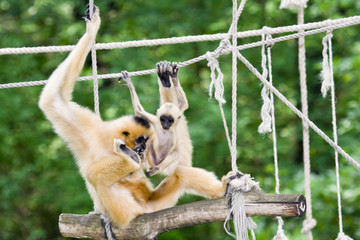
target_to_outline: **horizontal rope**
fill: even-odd
[[[186,43],[208,41],[213,41],[225,39],[230,37],[228,33],[220,33],[216,34],[211,34],[188,36],[156,39],[140,40],[122,42],[104,43],[97,43],[95,46],[96,50],[115,49],[121,49],[134,47],[153,46]],[[300,30],[306,30],[340,24],[346,22],[350,22],[359,21],[360,16],[354,16],[333,20],[328,20],[317,22],[298,25],[285,26],[273,28],[269,28],[266,33],[272,34],[278,34],[288,32],[296,32]],[[61,52],[65,52],[72,51],[75,45],[68,45],[64,46],[51,46],[31,47],[9,48],[4,48],[0,49],[0,55],[19,54],[34,54],[38,53]],[[263,28],[256,30],[250,30],[236,33],[238,38],[242,38],[262,35],[264,32]]]
[[[279,42],[293,39],[298,38],[303,36],[307,36],[341,28],[358,24],[360,24],[360,17],[352,18],[352,21],[343,21],[338,24],[324,27],[318,29],[310,30],[305,32],[297,33],[270,39],[263,41],[263,40],[247,44],[241,45],[237,47],[238,51],[270,44],[274,44]],[[0,84],[0,89],[9,88],[23,87],[32,86],[42,85],[46,84],[47,80],[39,80],[41,81],[36,81],[22,82],[14,83]],[[197,57],[183,62],[178,64],[179,67],[187,66],[201,61],[206,59],[206,54]],[[130,77],[137,76],[152,74],[156,74],[156,69],[147,69],[149,70],[144,70],[132,72],[128,72]],[[103,74],[97,75],[99,79],[104,79],[119,78],[121,75],[121,73],[114,73],[110,74]],[[94,76],[86,76],[78,78],[78,81],[92,80]],[[271,32],[274,29],[270,28],[266,28],[267,33]],[[226,54],[231,53],[225,51],[221,54]]]

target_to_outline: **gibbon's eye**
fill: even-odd
[[[122,134],[126,137],[130,135],[130,133],[126,131],[122,132]]]
[[[160,119],[161,122],[163,122],[167,119],[166,118],[165,116],[161,116]]]
[[[174,119],[170,116],[168,119],[169,123],[173,123],[174,121]]]

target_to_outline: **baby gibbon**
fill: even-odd
[[[138,116],[124,116],[112,121],[104,121],[94,113],[72,101],[72,94],[75,83],[84,65],[85,60],[95,40],[100,24],[99,10],[96,8],[93,15],[90,19],[88,10],[86,16],[86,32],[69,55],[57,68],[50,77],[40,96],[39,106],[53,126],[54,130],[66,141],[75,158],[81,174],[85,181],[89,193],[93,201],[95,211],[103,213],[110,217],[111,221],[121,226],[127,225],[132,219],[141,214],[173,206],[181,193],[186,189],[192,189],[197,190],[196,184],[206,185],[212,196],[220,196],[224,194],[225,189],[224,185],[218,182],[215,177],[210,174],[210,178],[215,179],[213,183],[208,180],[207,173],[201,174],[192,171],[182,170],[177,172],[173,178],[164,180],[159,187],[154,190],[151,184],[141,169],[142,160],[147,153],[148,140],[155,134],[153,126],[145,119]]]
[[[154,127],[157,136],[150,140],[147,159],[150,166],[147,173],[150,177],[158,172],[168,175],[172,173],[178,165],[192,166],[192,145],[187,125],[186,119],[183,113],[188,107],[188,102],[185,94],[178,80],[178,68],[176,63],[170,63],[165,61],[157,64],[158,81],[160,96],[160,106],[157,111],[156,116],[145,111],[141,104],[134,87],[127,73],[123,71],[122,78],[128,84],[123,84],[129,88],[131,95],[135,114],[148,120]]]
[[[138,116],[147,119],[155,129],[155,134],[151,136],[148,141],[148,149],[146,159],[151,166],[149,175],[153,175],[154,172],[159,171],[168,175],[158,187],[158,191],[170,183],[175,183],[176,186],[180,185],[177,197],[173,199],[173,204],[177,203],[177,198],[186,192],[200,195],[206,197],[219,197],[224,195],[226,187],[227,178],[223,178],[222,182],[218,180],[214,174],[203,169],[192,167],[192,146],[185,118],[183,112],[188,106],[185,94],[178,82],[177,75],[178,70],[176,64],[170,64],[162,62],[157,66],[159,78],[159,85],[164,83],[163,75],[167,76],[167,81],[165,78],[165,86],[173,87],[175,91],[163,98],[168,100],[171,98],[177,103],[167,102],[164,101],[157,111],[156,116],[145,111],[140,102],[130,78],[127,72],[122,72],[122,76],[120,80],[124,80],[126,84],[123,85],[129,87],[135,113]],[[169,93],[173,89],[164,89]],[[163,65],[169,65],[164,69]],[[171,77],[172,85],[170,82],[169,76]],[[177,96],[170,95],[175,93]],[[154,167],[158,169],[153,171]]]

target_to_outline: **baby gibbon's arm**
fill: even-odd
[[[123,86],[125,86],[129,88],[131,96],[133,107],[136,115],[146,118],[148,120],[153,123],[157,120],[155,115],[149,113],[145,111],[145,110],[141,104],[139,99],[136,93],[134,85],[133,85],[131,80],[127,71],[123,71],[121,72],[122,76],[119,80],[119,84],[120,83],[122,79],[126,84],[123,84]]]

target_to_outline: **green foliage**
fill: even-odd
[[[42,86],[0,90],[0,138],[2,142],[0,150],[0,239],[62,239],[57,228],[58,215],[62,212],[86,213],[92,210],[92,204],[67,145],[53,131],[50,125],[36,105]],[[131,40],[227,32],[231,19],[232,8],[231,1],[187,1],[183,0],[173,1],[124,1],[105,0],[95,2],[101,9],[102,23],[97,42],[115,42]],[[85,30],[85,25],[81,18],[85,9],[86,1],[17,0],[0,0],[0,48],[9,47],[67,45],[75,44]],[[220,177],[230,171],[230,157],[217,102],[209,99],[208,90],[210,79],[207,63],[203,61],[180,70],[181,81],[189,100],[190,108],[186,113],[194,148],[194,165],[214,172]],[[260,83],[240,62],[238,68],[238,165],[241,171],[251,173],[266,192],[274,192],[274,171],[271,135],[258,135],[257,130],[260,123],[259,113],[261,108]],[[360,90],[358,70],[360,66],[360,35],[356,26],[334,31],[333,47],[336,88],[339,143],[354,159],[360,159],[360,149],[357,141],[360,135]],[[315,239],[335,239],[338,231],[336,187],[334,165],[334,151],[318,136],[311,131],[312,187],[313,214],[319,223],[313,232]],[[213,50],[218,46],[218,41],[174,45],[98,51],[99,74],[119,72],[123,70],[133,71],[154,68],[156,62],[165,60],[182,62]],[[285,105],[275,98],[281,189],[282,193],[303,193],[301,122]],[[45,54],[0,55],[0,83],[42,80],[46,79],[61,61],[66,57],[67,53],[49,53]],[[330,101],[321,97],[320,88],[321,55],[323,34],[306,37],[307,57],[307,71],[310,118],[331,137],[332,135]],[[296,106],[300,108],[296,40],[276,44],[272,49],[274,85]],[[255,0],[247,3],[239,22],[239,31],[261,28],[265,25],[272,27],[296,24],[296,10],[278,9],[280,1]],[[354,239],[360,239],[360,231],[356,223],[360,222],[359,197],[359,173],[340,157],[344,231]],[[100,108],[103,119],[113,119],[124,114],[133,114],[128,90],[119,86],[115,79],[100,81]],[[353,0],[309,1],[305,14],[306,22],[351,16],[359,12],[360,2]],[[158,239],[232,239],[224,232],[222,223],[214,223],[163,233]],[[156,75],[133,78],[144,107],[153,113],[159,104]],[[226,103],[224,107],[229,127],[231,122],[231,56],[223,56],[218,59],[224,75]],[[277,224],[273,218],[255,217],[258,226],[257,239],[270,239],[276,234]],[[90,108],[93,104],[91,82],[82,82],[77,84],[74,94],[75,101]],[[306,239],[300,232],[303,219],[290,218],[285,220],[285,232],[289,239]],[[245,56],[260,70],[260,48],[243,51]],[[183,203],[202,199],[193,196],[184,196],[179,203]],[[237,40],[239,44],[260,40],[255,37]],[[90,58],[82,74],[91,75]]]

